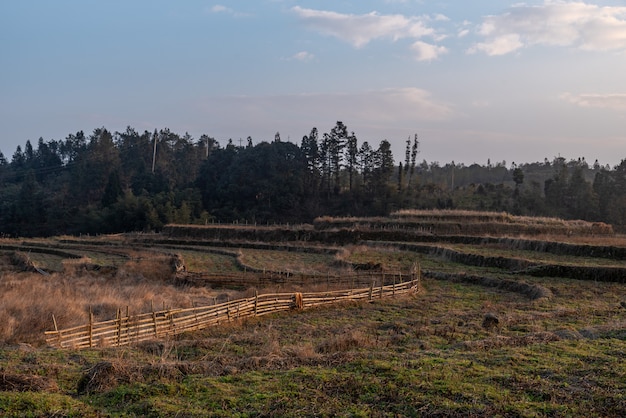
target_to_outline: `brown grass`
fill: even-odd
[[[0,391],[4,392],[8,392],[12,391],[17,392],[57,392],[59,389],[55,380],[43,376],[16,374],[6,373],[0,370]]]
[[[88,258],[65,263],[68,271],[45,276],[35,273],[10,273],[2,275],[0,282],[0,343],[11,344],[22,342],[37,344],[43,343],[43,332],[53,329],[53,314],[60,329],[83,324],[88,321],[88,313],[91,308],[96,322],[114,318],[119,308],[123,312],[138,313],[149,312],[152,307],[156,309],[173,307],[184,308],[211,304],[217,296],[216,292],[206,288],[181,288],[174,285],[170,279],[172,275],[170,257],[164,256],[151,259],[144,258],[130,261],[115,271],[105,275],[100,271],[84,269],[90,264]]]

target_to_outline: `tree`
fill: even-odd
[[[514,182],[516,186],[516,190],[518,190],[521,185],[523,184],[524,180],[524,173],[522,169],[518,167],[516,167],[513,171],[512,177]]]
[[[75,134],[69,134],[64,141],[60,142],[60,154],[63,161],[66,165],[75,162],[80,154],[86,151],[87,147],[86,139],[83,131],[79,131]]]
[[[382,140],[380,143],[378,148],[374,154],[374,169],[373,167],[374,193],[377,195],[387,195],[387,186],[394,171],[394,162],[391,150],[391,144],[386,140]]]
[[[343,149],[345,148],[348,137],[348,131],[346,126],[342,121],[337,121],[336,125],[331,130],[330,134],[324,134],[324,140],[328,161],[328,170],[329,190],[330,192],[330,183],[332,179],[334,194],[338,196],[340,189],[340,173],[342,166],[342,162]]]
[[[8,170],[9,164],[4,155],[0,150],[0,186],[2,186],[4,182],[7,170]]]
[[[40,235],[40,231],[45,225],[45,209],[43,203],[43,195],[40,186],[37,182],[34,172],[31,170],[26,174],[20,190],[17,205],[15,212],[16,216],[16,220],[19,225],[19,233],[28,236]]]
[[[356,171],[357,163],[358,150],[357,139],[353,131],[347,138],[346,147],[346,162],[349,175],[349,191],[352,192],[353,188],[353,178]]]
[[[102,197],[111,172],[119,169],[121,164],[119,151],[114,142],[112,134],[104,128],[95,129],[91,136],[86,150],[77,156],[76,164],[71,167],[73,200],[78,204],[83,204],[92,205],[101,203]]]
[[[110,173],[108,181],[106,186],[104,192],[101,203],[104,208],[113,204],[117,201],[119,197],[123,196],[123,191],[120,179],[118,169]]]
[[[414,136],[414,138],[413,143],[411,149],[411,157],[409,175],[408,183],[410,188],[411,183],[415,170],[416,166],[416,162],[417,156],[419,152],[419,145],[418,136],[417,132]]]
[[[318,136],[318,131],[316,127],[313,127],[309,135],[303,136],[301,147],[301,150],[307,162],[308,169],[312,171],[318,167],[319,161]]]
[[[320,152],[318,142],[318,131],[316,127],[313,127],[309,135],[303,136],[302,143],[300,148],[304,159],[306,162],[306,177],[304,182],[306,193],[310,196],[317,196],[319,192],[320,180]]]
[[[380,177],[383,182],[387,182],[389,178],[393,173],[394,167],[394,162],[393,155],[391,149],[391,145],[388,140],[382,140],[376,153],[377,158],[376,161],[376,169],[377,173]]]
[[[12,168],[15,170],[24,169],[26,161],[24,154],[20,145],[18,145],[12,157],[11,164]]]
[[[363,184],[367,192],[372,192],[374,185],[373,178],[374,180],[375,158],[375,153],[374,151],[367,141],[362,143],[362,144],[359,150],[359,158],[358,158],[362,176],[363,178]]]

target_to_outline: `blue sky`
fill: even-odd
[[[124,131],[128,125],[139,131],[167,128],[177,133],[206,134],[222,142],[252,136],[254,143],[273,139],[277,130],[283,139],[298,143],[314,126],[326,133],[341,119],[361,142],[377,145],[383,138],[391,141],[397,163],[403,159],[406,138],[417,133],[422,144],[419,158],[442,163],[531,162],[562,156],[613,165],[626,158],[626,8],[623,1],[422,1],[418,0],[314,1],[266,0],[235,1],[93,0],[3,0],[0,4],[0,149],[9,160],[18,144],[63,138],[82,129],[87,133],[103,126],[112,131]]]

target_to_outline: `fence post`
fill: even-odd
[[[303,297],[302,293],[298,292],[297,291],[294,295],[295,308],[299,310],[302,310],[304,305],[303,301]]]
[[[172,336],[176,335],[176,325],[174,320],[173,315],[170,311],[170,310],[168,307],[167,317],[169,317],[169,319],[170,331]]]
[[[258,297],[258,290],[255,289],[255,293],[254,310],[254,315],[257,316]]]
[[[156,318],[156,314],[154,310],[153,302],[151,299],[151,307],[153,320],[154,332],[154,337],[157,338],[158,338],[157,322]]]
[[[93,314],[91,306],[89,308],[89,324],[88,328],[89,334],[89,347],[92,348],[93,346]]]
[[[374,285],[374,281],[372,281],[370,286],[369,293],[369,301],[372,301],[373,289]]]
[[[62,345],[61,332],[59,332],[56,320],[54,314],[52,314],[52,317],[54,325],[55,331],[57,332],[59,348],[62,348]]]
[[[421,281],[421,264],[418,263],[418,271],[417,275],[418,285]]]
[[[117,311],[117,319],[118,323],[117,338],[117,345],[119,348],[121,341],[121,335],[122,321],[121,308],[118,308]]]
[[[126,309],[126,318],[125,322],[126,336],[127,344],[131,344],[130,343],[132,337],[130,327],[130,322],[129,307],[127,304]]]

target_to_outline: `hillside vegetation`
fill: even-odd
[[[626,239],[606,224],[513,216],[502,212],[402,211],[387,217],[319,218],[307,225],[167,225],[159,235],[147,233],[21,240],[5,239],[0,242],[0,313],[3,326],[0,336],[0,416],[376,416],[626,416]],[[408,271],[418,264],[422,275],[419,292],[411,296],[347,303],[236,321],[171,338],[140,343],[131,347],[57,350],[45,347],[43,331],[54,329],[53,314],[60,329],[86,323],[90,309],[97,319],[111,319],[119,309],[139,313],[163,306],[174,308],[207,305],[260,292],[321,290],[350,285],[339,278],[358,271],[388,273]]]
[[[626,227],[626,159],[614,167],[588,163],[582,158],[568,161],[561,157],[541,162],[508,165],[505,161],[492,164],[485,155],[486,165],[419,161],[420,145],[417,135],[407,140],[403,162],[394,157],[388,139],[376,144],[361,141],[339,120],[327,133],[314,128],[297,143],[282,141],[279,134],[271,141],[248,139],[245,144],[229,142],[224,146],[205,134],[196,139],[188,135],[179,135],[167,129],[141,133],[129,127],[123,132],[111,132],[101,127],[87,135],[81,131],[60,140],[29,142],[17,148],[9,161],[0,151],[0,236],[21,237],[160,231],[167,224],[249,223],[258,225],[311,223],[319,216],[386,217],[404,209],[458,209],[503,212],[527,216],[556,217],[606,223],[622,233]]]

